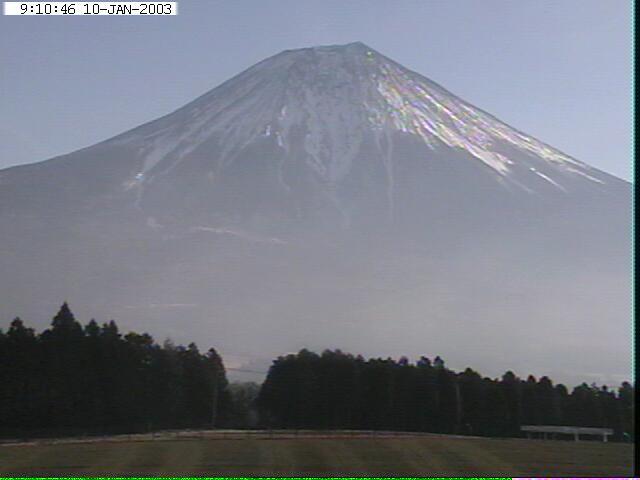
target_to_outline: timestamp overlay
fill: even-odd
[[[178,11],[178,2],[114,2],[102,1],[100,2],[3,2],[3,14],[23,16],[32,15],[134,15],[177,15]]]

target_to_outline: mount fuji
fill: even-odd
[[[47,161],[0,170],[0,291],[0,318],[8,322],[15,314],[43,324],[63,300],[69,301],[81,318],[115,319],[126,328],[145,329],[157,337],[216,345],[231,362],[243,363],[302,348],[338,348],[370,355],[442,355],[456,367],[477,366],[494,376],[511,367],[518,373],[550,374],[553,379],[615,381],[630,375],[630,184],[590,166],[510,126],[362,43],[284,51],[255,65],[174,112],[95,145]]]

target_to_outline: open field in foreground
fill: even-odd
[[[430,475],[449,476],[526,476],[535,477],[632,476],[633,447],[629,444],[511,439],[399,434],[382,436],[309,434],[260,436],[210,434],[183,438],[166,436],[151,441],[148,437],[125,437],[88,441],[41,442],[0,446],[0,476],[59,476],[82,475],[119,476],[148,475],[191,475],[214,476],[221,475],[310,476],[422,476]]]

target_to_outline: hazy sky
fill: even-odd
[[[631,178],[631,2],[624,0],[557,0],[553,1],[441,0],[267,0],[180,0],[178,17],[0,17],[0,167],[41,160],[87,146],[174,110],[256,62],[284,49],[360,41],[446,87],[452,92],[514,126],[594,166],[627,179]]]

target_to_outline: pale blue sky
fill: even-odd
[[[454,93],[512,125],[596,167],[629,180],[631,176],[632,109],[631,104],[631,2],[624,0],[348,0],[181,0],[178,17],[0,17],[0,167],[41,160],[87,146],[172,111],[258,61],[284,49],[360,41],[442,85]]]

